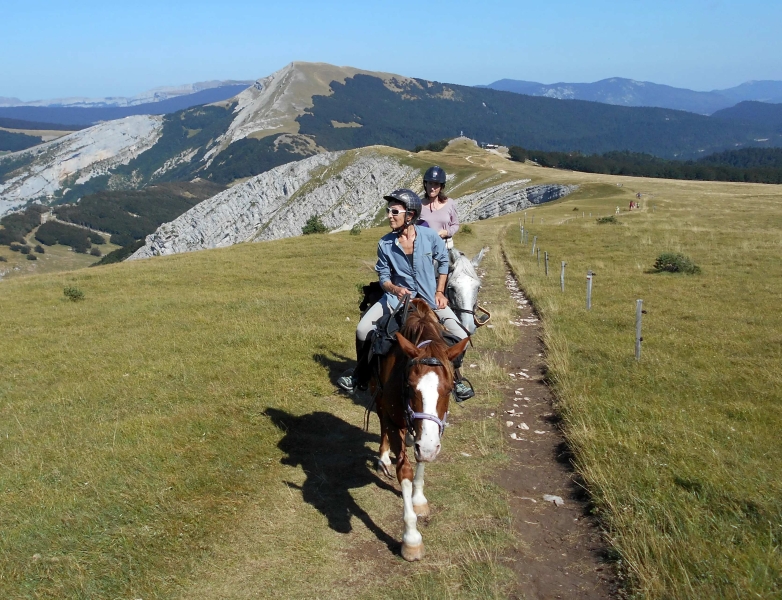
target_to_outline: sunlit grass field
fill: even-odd
[[[559,397],[568,439],[621,562],[639,596],[654,598],[778,598],[782,593],[782,447],[779,443],[782,409],[782,187],[774,186],[669,182],[615,177],[609,185],[583,175],[584,188],[565,201],[526,212],[529,244],[521,245],[518,215],[501,219],[503,246],[511,265],[544,318],[551,379]],[[695,276],[649,273],[656,257],[663,251],[683,252],[703,269]],[[644,299],[642,360],[634,360],[636,299]],[[539,248],[550,255],[549,278],[530,251],[534,235]],[[586,275],[589,268],[595,272],[591,311],[586,311]],[[612,215],[620,205],[619,224],[596,224],[597,215]],[[638,191],[643,192],[640,212],[626,210]],[[566,292],[560,291],[560,270],[563,259],[566,263]]]
[[[428,470],[428,494],[436,513],[424,533],[428,554],[426,562],[411,567],[392,552],[402,530],[401,499],[370,468],[378,441],[376,417],[368,434],[362,431],[365,398],[355,400],[338,394],[330,378],[353,362],[353,333],[358,317],[356,284],[372,280],[371,261],[382,228],[359,235],[322,235],[4,281],[0,298],[4,350],[0,371],[0,598],[172,598],[256,597],[261,589],[267,597],[379,597],[386,593],[388,572],[402,573],[391,586],[398,592],[426,597],[503,597],[512,577],[498,558],[502,550],[515,546],[504,496],[489,480],[492,469],[506,460],[497,422],[471,417],[471,410],[498,404],[496,385],[502,373],[475,350],[471,359],[482,396],[454,410],[441,461]],[[484,333],[487,347],[513,342],[515,333],[504,328]],[[487,295],[508,315],[512,309],[500,282]],[[77,286],[86,296],[82,302],[69,302],[62,293],[65,286]],[[501,283],[502,264],[499,251],[485,264]],[[477,250],[481,242],[472,235],[464,244]]]
[[[551,258],[549,278],[519,238],[520,213],[472,225],[473,234],[457,236],[457,246],[471,254],[490,244],[483,300],[490,302],[496,328],[480,330],[468,359],[479,396],[454,410],[441,458],[427,472],[427,493],[435,514],[423,531],[428,558],[410,566],[391,551],[401,532],[401,500],[369,467],[378,442],[376,418],[365,434],[363,403],[337,393],[331,378],[352,363],[359,283],[371,281],[376,242],[386,229],[299,238],[3,281],[0,288],[3,353],[0,359],[0,598],[181,598],[317,597],[505,598],[513,577],[501,558],[514,544],[506,499],[490,477],[508,459],[497,421],[480,417],[498,404],[503,372],[490,360],[490,350],[512,346],[520,331],[506,324],[514,309],[503,286],[503,252],[544,319],[549,367],[569,441],[634,595],[652,598],[776,598],[782,593],[780,447],[782,368],[782,190],[777,186],[663,181],[581,174],[521,165],[466,145],[407,158],[412,164],[439,163],[468,187],[515,178],[580,184],[580,191],[556,203],[526,211],[526,227]],[[662,251],[684,252],[703,269],[696,277],[647,272]],[[634,360],[634,312],[639,297],[645,308],[641,362]],[[595,271],[592,311],[585,310],[586,269]],[[86,294],[83,302],[69,302],[62,293],[74,285]],[[640,212],[625,210],[638,191],[643,193]],[[597,225],[597,217],[616,213],[620,224]],[[559,264],[567,261],[565,293],[559,289]]]

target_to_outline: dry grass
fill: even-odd
[[[362,433],[363,406],[336,393],[330,377],[352,362],[352,338],[357,316],[355,284],[371,277],[364,264],[382,231],[368,231],[360,237],[341,234],[255,244],[4,282],[0,300],[5,346],[0,384],[0,597],[242,598],[264,593],[292,597],[378,597],[385,593],[387,565],[402,576],[395,585],[434,598],[447,583],[447,597],[500,597],[511,577],[496,556],[513,543],[503,493],[487,482],[490,471],[505,460],[501,435],[495,423],[469,417],[473,409],[499,402],[489,383],[498,375],[496,366],[481,358],[474,379],[481,396],[454,410],[442,460],[430,468],[427,491],[435,513],[424,532],[429,558],[412,567],[392,552],[401,532],[401,502],[392,488],[375,477],[368,461],[377,449],[376,419],[369,433]],[[67,302],[62,289],[72,284],[86,293],[84,302]]]
[[[591,176],[581,176],[585,188],[562,203],[535,209],[536,225],[528,215],[528,228],[551,257],[552,273],[547,279],[520,241],[517,226],[508,229],[503,244],[514,269],[545,320],[549,364],[579,467],[586,478],[635,592],[647,598],[773,598],[782,593],[782,561],[778,550],[782,535],[782,454],[777,443],[782,403],[782,314],[777,307],[782,293],[782,191],[779,186],[691,183],[621,178],[623,188],[596,188]],[[684,252],[704,270],[697,276],[648,273],[657,255],[664,251]],[[635,299],[645,300],[642,361],[637,364],[633,356]],[[596,271],[591,312],[585,309],[586,270]],[[613,213],[620,204],[619,225],[596,225],[596,216]],[[643,192],[641,210],[630,213],[624,209],[637,192]],[[566,293],[559,290],[559,266],[567,260]]]

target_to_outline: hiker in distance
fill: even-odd
[[[387,211],[391,232],[382,237],[378,242],[376,270],[384,296],[367,310],[357,326],[356,336],[357,365],[352,373],[348,372],[337,380],[337,385],[352,394],[356,389],[366,389],[370,376],[368,356],[369,343],[365,343],[376,323],[382,316],[390,314],[406,296],[423,298],[435,312],[447,331],[460,340],[468,336],[449,306],[445,291],[449,262],[449,257],[443,240],[434,229],[416,224],[422,213],[422,201],[416,193],[408,189],[398,189],[383,198],[388,202]],[[459,379],[453,391],[460,402],[474,396],[472,388]],[[435,273],[435,260],[438,268]]]
[[[423,178],[424,189],[425,195],[421,218],[445,241],[448,249],[453,247],[452,237],[458,232],[460,226],[455,202],[445,194],[446,174],[440,166],[432,166],[426,172]]]

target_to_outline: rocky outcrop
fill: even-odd
[[[390,190],[411,185],[421,177],[418,171],[376,151],[364,149],[344,152],[325,153],[273,169],[202,202],[172,222],[163,225],[146,239],[145,245],[134,254],[131,259],[185,252],[202,249],[229,246],[240,242],[276,239],[300,235],[303,227],[313,215],[319,216],[324,225],[332,230],[351,229],[354,225],[367,226],[371,224],[384,204],[382,196]]]
[[[320,154],[270,170],[202,202],[171,222],[163,225],[146,238],[145,245],[130,258],[134,259],[228,246],[242,242],[278,239],[300,235],[304,226],[312,216],[317,216],[330,231],[348,230],[357,225],[363,228],[375,224],[385,204],[382,196],[395,188],[406,187],[415,189],[420,185],[421,172],[404,164],[380,148],[371,147],[355,150]],[[572,191],[576,187],[551,184],[524,187],[530,180],[515,180],[458,198],[460,220],[466,222],[498,216],[561,197]]]
[[[523,187],[530,180],[518,180],[508,182],[459,198],[459,216],[462,223],[496,217],[522,210],[536,204],[543,203],[561,198],[578,189],[576,185],[544,184]]]
[[[67,185],[82,184],[94,177],[109,174],[112,168],[128,162],[149,148],[157,141],[162,124],[162,116],[139,115],[102,123],[29,149],[3,156],[0,161],[30,161],[13,174],[5,183],[0,183],[0,215],[31,200],[47,201]]]

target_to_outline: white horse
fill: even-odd
[[[462,252],[454,248],[449,249],[449,273],[446,291],[450,306],[469,335],[473,334],[477,328],[487,323],[490,318],[490,313],[478,305],[478,293],[481,287],[481,281],[475,270],[480,264],[489,247],[485,247],[471,260]]]

